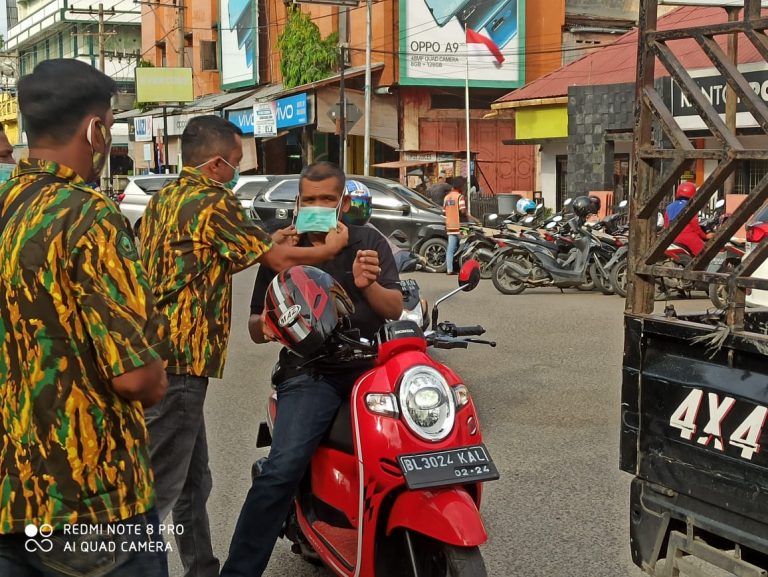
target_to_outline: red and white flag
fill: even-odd
[[[489,38],[467,27],[466,32],[467,55],[476,59],[489,56],[494,56],[498,67],[504,62],[505,58],[498,46]]]

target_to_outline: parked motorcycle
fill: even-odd
[[[375,359],[376,366],[358,380],[348,401],[343,403],[327,435],[315,453],[285,525],[284,536],[293,542],[292,550],[311,561],[320,562],[337,575],[346,577],[425,576],[484,577],[487,573],[479,547],[487,541],[487,533],[479,512],[483,483],[500,477],[484,443],[471,394],[459,375],[426,353],[429,346],[444,349],[467,348],[470,343],[496,344],[472,337],[484,334],[483,326],[460,326],[438,320],[438,305],[458,293],[475,289],[481,277],[478,262],[470,261],[460,269],[459,287],[437,301],[432,312],[432,330],[424,333],[414,321],[392,321],[383,326],[373,344],[355,338],[353,333],[338,328],[326,343],[327,356],[341,363],[359,359]],[[271,425],[277,417],[275,393],[268,399],[268,423],[260,424],[258,447],[271,444]]]
[[[578,216],[571,219],[568,226],[573,232],[574,238],[562,236],[561,241],[570,241],[571,247],[567,253],[554,253],[552,248],[535,243],[528,242],[515,245],[494,267],[492,279],[494,285],[501,293],[513,295],[522,293],[526,288],[554,286],[559,288],[576,287],[587,282],[590,260],[590,248],[594,238],[584,227],[584,220]],[[554,228],[554,223],[549,223],[548,228]]]

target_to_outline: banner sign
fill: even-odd
[[[400,0],[400,83],[404,85],[463,86],[468,74],[470,86],[479,87],[517,88],[524,85],[525,21],[525,0]],[[467,60],[466,27],[495,44],[505,59],[501,65],[496,65],[496,59],[489,54],[478,64],[478,55],[469,55],[471,61],[469,67]]]
[[[153,118],[149,115],[144,117],[138,117],[134,118],[134,133],[136,142],[151,142],[153,138]]]

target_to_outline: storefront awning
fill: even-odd
[[[394,161],[378,163],[372,165],[372,167],[381,168],[389,168],[393,169],[404,168],[427,165],[428,164],[432,164],[431,162],[415,161],[402,160],[400,161]]]
[[[307,92],[321,87],[338,83],[341,75],[337,74],[318,81],[290,88],[284,88],[281,83],[271,84],[257,90],[249,97],[237,103],[224,107],[224,111],[235,110],[241,110],[252,108],[255,103],[278,99],[287,96],[303,92]],[[358,66],[344,69],[345,79],[355,78],[365,74],[365,66]],[[372,63],[371,70],[375,72],[384,68],[384,63]]]
[[[206,95],[190,103],[183,107],[182,113],[189,113],[206,112],[220,110],[230,105],[237,103],[254,94],[257,90],[249,90],[240,92],[226,93],[221,93]]]

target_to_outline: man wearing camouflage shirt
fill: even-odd
[[[167,367],[169,382],[168,392],[162,403],[147,412],[152,462],[155,473],[158,508],[161,520],[172,510],[174,524],[183,525],[183,533],[175,536],[186,577],[219,577],[219,563],[213,554],[206,505],[212,487],[203,410],[209,378],[222,378],[229,334],[233,274],[259,262],[277,270],[297,264],[317,264],[331,259],[346,245],[348,234],[344,225],[329,234],[330,246],[303,248],[274,243],[264,231],[248,219],[232,190],[242,156],[241,129],[221,117],[210,115],[191,119],[182,135],[182,170],[177,181],[155,194],[148,204],[140,229],[142,256],[159,309],[169,318],[171,351]]]
[[[0,483],[0,575],[17,577],[92,576],[168,576],[164,549],[146,547],[158,531],[147,437],[141,408],[159,402],[167,384],[163,368],[165,320],[154,312],[152,296],[127,222],[113,202],[85,185],[100,174],[110,149],[112,117],[110,101],[117,88],[113,80],[77,59],[46,60],[18,82],[18,99],[29,144],[29,159],[22,159],[10,180],[0,187]],[[133,537],[108,532],[117,525],[137,529]],[[73,535],[70,530],[78,525],[99,528],[87,535]]]

